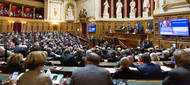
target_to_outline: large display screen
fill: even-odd
[[[94,24],[90,24],[88,27],[88,32],[96,32],[96,25]]]
[[[188,19],[173,19],[169,20],[161,20],[159,21],[159,25],[160,35],[168,35],[183,36],[189,36],[189,24]]]

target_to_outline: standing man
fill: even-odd
[[[106,70],[100,67],[98,67],[99,62],[100,58],[96,53],[91,53],[87,54],[85,61],[85,64],[86,66],[80,69],[73,72],[71,78],[71,85],[113,85],[113,81],[112,83],[109,71]]]

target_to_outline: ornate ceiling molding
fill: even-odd
[[[182,6],[187,5],[185,6],[190,6],[190,0],[183,0],[179,1],[169,2],[168,0],[164,0],[164,2],[163,6],[162,6],[164,10],[167,10],[171,8],[175,8],[176,6],[176,8]]]

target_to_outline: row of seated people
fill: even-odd
[[[0,16],[8,16],[8,10],[6,9],[9,9],[5,7],[1,7],[0,10]]]
[[[8,50],[12,51],[16,53],[21,53],[26,57],[31,51],[42,50],[40,51],[45,51],[48,55],[48,57],[53,57],[53,59],[57,59],[60,60],[62,65],[65,66],[84,66],[84,59],[86,55],[85,53],[88,48],[87,47],[85,43],[74,37],[73,37],[66,33],[60,33],[54,32],[52,33],[33,33],[13,34],[15,33],[7,34],[2,34],[0,38],[0,43],[2,44],[6,44],[6,45],[1,51],[1,56],[6,59],[8,57],[9,51],[6,50]],[[102,46],[96,46],[95,48],[91,49],[92,52],[96,52],[100,57],[101,55],[101,61],[116,62],[118,62],[122,57],[131,56],[132,56],[135,63],[137,60],[141,61],[141,55],[145,53],[144,49],[136,49],[138,50],[130,49],[126,49],[116,48],[106,44]],[[147,54],[150,54],[152,60],[155,61],[161,60],[162,61],[168,61],[173,59],[171,56],[175,49],[174,47],[168,49],[163,51],[162,53],[158,54],[154,48],[149,48]],[[141,62],[136,63],[140,65],[141,65]],[[115,66],[119,67],[119,63]],[[47,64],[52,64],[49,62],[47,62]],[[155,49],[157,49],[156,46]]]
[[[81,42],[79,38],[74,37],[67,33],[48,32],[44,33],[40,32],[42,33],[23,33],[19,34],[11,33],[4,33],[0,34],[0,44],[4,44],[5,46],[4,45],[5,50],[11,51],[17,53],[22,53],[26,58],[26,56],[30,51],[39,50],[46,51],[48,52],[48,56],[54,57],[55,58],[61,55],[62,55],[63,51],[67,48],[76,49],[80,48],[84,50],[88,49],[87,48],[86,46],[87,46],[85,42]]]
[[[86,46],[82,44],[85,44],[78,39],[73,37],[66,33],[62,33],[60,34],[55,32],[53,33],[37,33],[13,34],[3,34],[0,41],[1,41],[2,44],[8,44],[3,48],[2,46],[0,53],[1,53],[3,58],[6,56],[8,57],[8,55],[12,55],[13,52],[5,51],[5,49],[8,50],[13,51],[16,53],[21,53],[26,57],[29,53],[33,51],[38,50],[46,51],[46,54],[50,57],[57,59],[59,55],[60,56],[62,57],[60,58],[63,65],[69,64],[69,63],[73,65],[74,67],[74,63],[67,62],[71,59],[77,64],[83,64],[80,66],[84,66],[85,64],[85,60],[88,53],[94,52],[103,58],[99,60],[103,61],[102,59],[106,59],[110,62],[115,62],[121,60],[119,59],[124,60],[121,58],[128,56],[128,55],[132,55],[133,56],[132,59],[136,60],[136,57],[138,58],[139,57],[139,61],[141,61],[144,63],[140,63],[136,66],[140,65],[139,67],[140,69],[140,66],[146,66],[146,63],[149,62],[150,64],[150,58],[148,59],[144,58],[141,54],[150,54],[147,56],[153,55],[153,54],[157,56],[155,57],[150,57],[153,59],[155,58],[155,60],[169,60],[173,58],[172,55],[175,50],[173,47],[164,51],[163,52],[161,56],[159,58],[158,56],[153,49],[149,49],[149,52],[145,53],[143,51],[143,50],[138,51],[130,49],[125,49],[117,48],[106,46],[100,47],[98,46],[95,48],[88,50],[89,49],[84,47]],[[139,75],[147,75],[147,73],[144,73],[140,72],[141,74]],[[158,67],[157,65],[151,63],[151,65],[154,65],[154,67]],[[73,53],[76,56],[81,56],[79,57],[73,57]],[[146,67],[150,67],[150,69],[152,69],[150,65]],[[159,73],[161,71],[159,66]],[[137,55],[141,55],[141,58],[140,56],[135,56]],[[59,45],[62,43],[64,45]],[[74,43],[74,46],[72,46],[73,44],[71,43]],[[23,53],[23,49],[24,47],[24,51]],[[10,59],[12,58],[8,58],[8,60]],[[151,73],[151,70],[147,70],[150,71]],[[77,62],[75,61],[78,60]],[[105,50],[105,54],[104,52]]]
[[[138,71],[137,69],[134,75],[133,72],[129,74],[130,76],[123,75],[123,74],[119,76],[117,74],[112,77],[114,78],[131,79],[162,79],[161,69],[159,65],[157,64],[151,63],[151,59],[149,55],[147,54],[145,54],[141,56],[143,65],[133,63],[133,58],[131,57],[133,56],[123,57],[119,63],[118,67],[123,69],[124,68],[125,70],[125,71],[129,71],[128,67],[130,66],[130,67],[134,67],[138,68]],[[24,61],[23,56],[22,54],[14,53],[16,54],[11,54],[10,58],[9,56],[8,59],[8,60],[7,64],[1,66],[1,70],[5,73],[12,73],[16,71],[23,72],[25,71],[25,68],[23,68],[23,63]],[[62,63],[62,65],[67,66],[76,64],[77,66],[78,62],[74,62],[74,60],[69,60],[70,56],[65,56],[64,59],[64,63]],[[83,62],[79,62],[85,65],[85,57]],[[87,53],[92,52],[90,49]],[[126,58],[130,58],[128,59],[126,61]],[[126,69],[125,68],[127,67],[127,69]],[[155,70],[152,70],[153,69]]]
[[[71,78],[70,85],[98,85],[96,84],[103,85],[113,85],[109,71],[105,70],[104,68],[98,67],[100,60],[101,59],[99,55],[93,52],[88,51],[86,54],[85,63],[85,67],[82,68],[74,71],[72,74]],[[45,52],[41,51],[33,51],[27,56],[25,62],[24,60],[23,65],[25,69],[29,69],[29,71],[25,72],[24,70],[24,74],[17,80],[15,81],[9,80],[11,81],[7,83],[16,83],[19,85],[52,85],[52,81],[48,75],[41,71],[40,71],[46,62],[47,55]],[[190,84],[189,80],[190,74],[190,49],[185,49],[181,50],[177,50],[174,52],[174,56],[176,63],[176,69],[172,70],[164,80],[162,85],[188,85]],[[129,69],[130,63],[130,58],[128,57],[123,57],[120,61],[120,68],[111,76],[114,78],[133,78],[136,76],[151,77],[153,78],[161,76],[159,69],[160,69],[159,65],[154,64],[150,62],[151,60],[150,56],[144,54],[142,57],[144,64],[138,68],[142,71],[143,71],[143,74],[137,71]],[[14,54],[7,60],[15,60],[15,61],[23,55],[19,54]]]

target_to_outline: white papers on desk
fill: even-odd
[[[107,70],[111,73],[115,73],[116,71],[116,69],[114,68],[104,68]]]
[[[51,78],[53,82],[54,85],[57,84],[55,85],[60,84],[61,81],[63,77],[63,74],[51,74]],[[54,79],[54,77],[55,77],[55,78]]]
[[[63,67],[57,67],[54,69],[59,70],[63,69],[61,68]]]
[[[18,75],[16,79],[16,80],[20,80],[18,79],[25,73],[22,73]]]
[[[138,71],[138,69],[134,67],[129,67],[130,70],[133,70]]]
[[[167,71],[171,71],[172,69],[168,67],[164,66],[161,66],[161,70],[167,72]]]
[[[51,73],[51,72],[49,68],[46,73],[46,76],[47,74],[50,78],[52,74]]]

